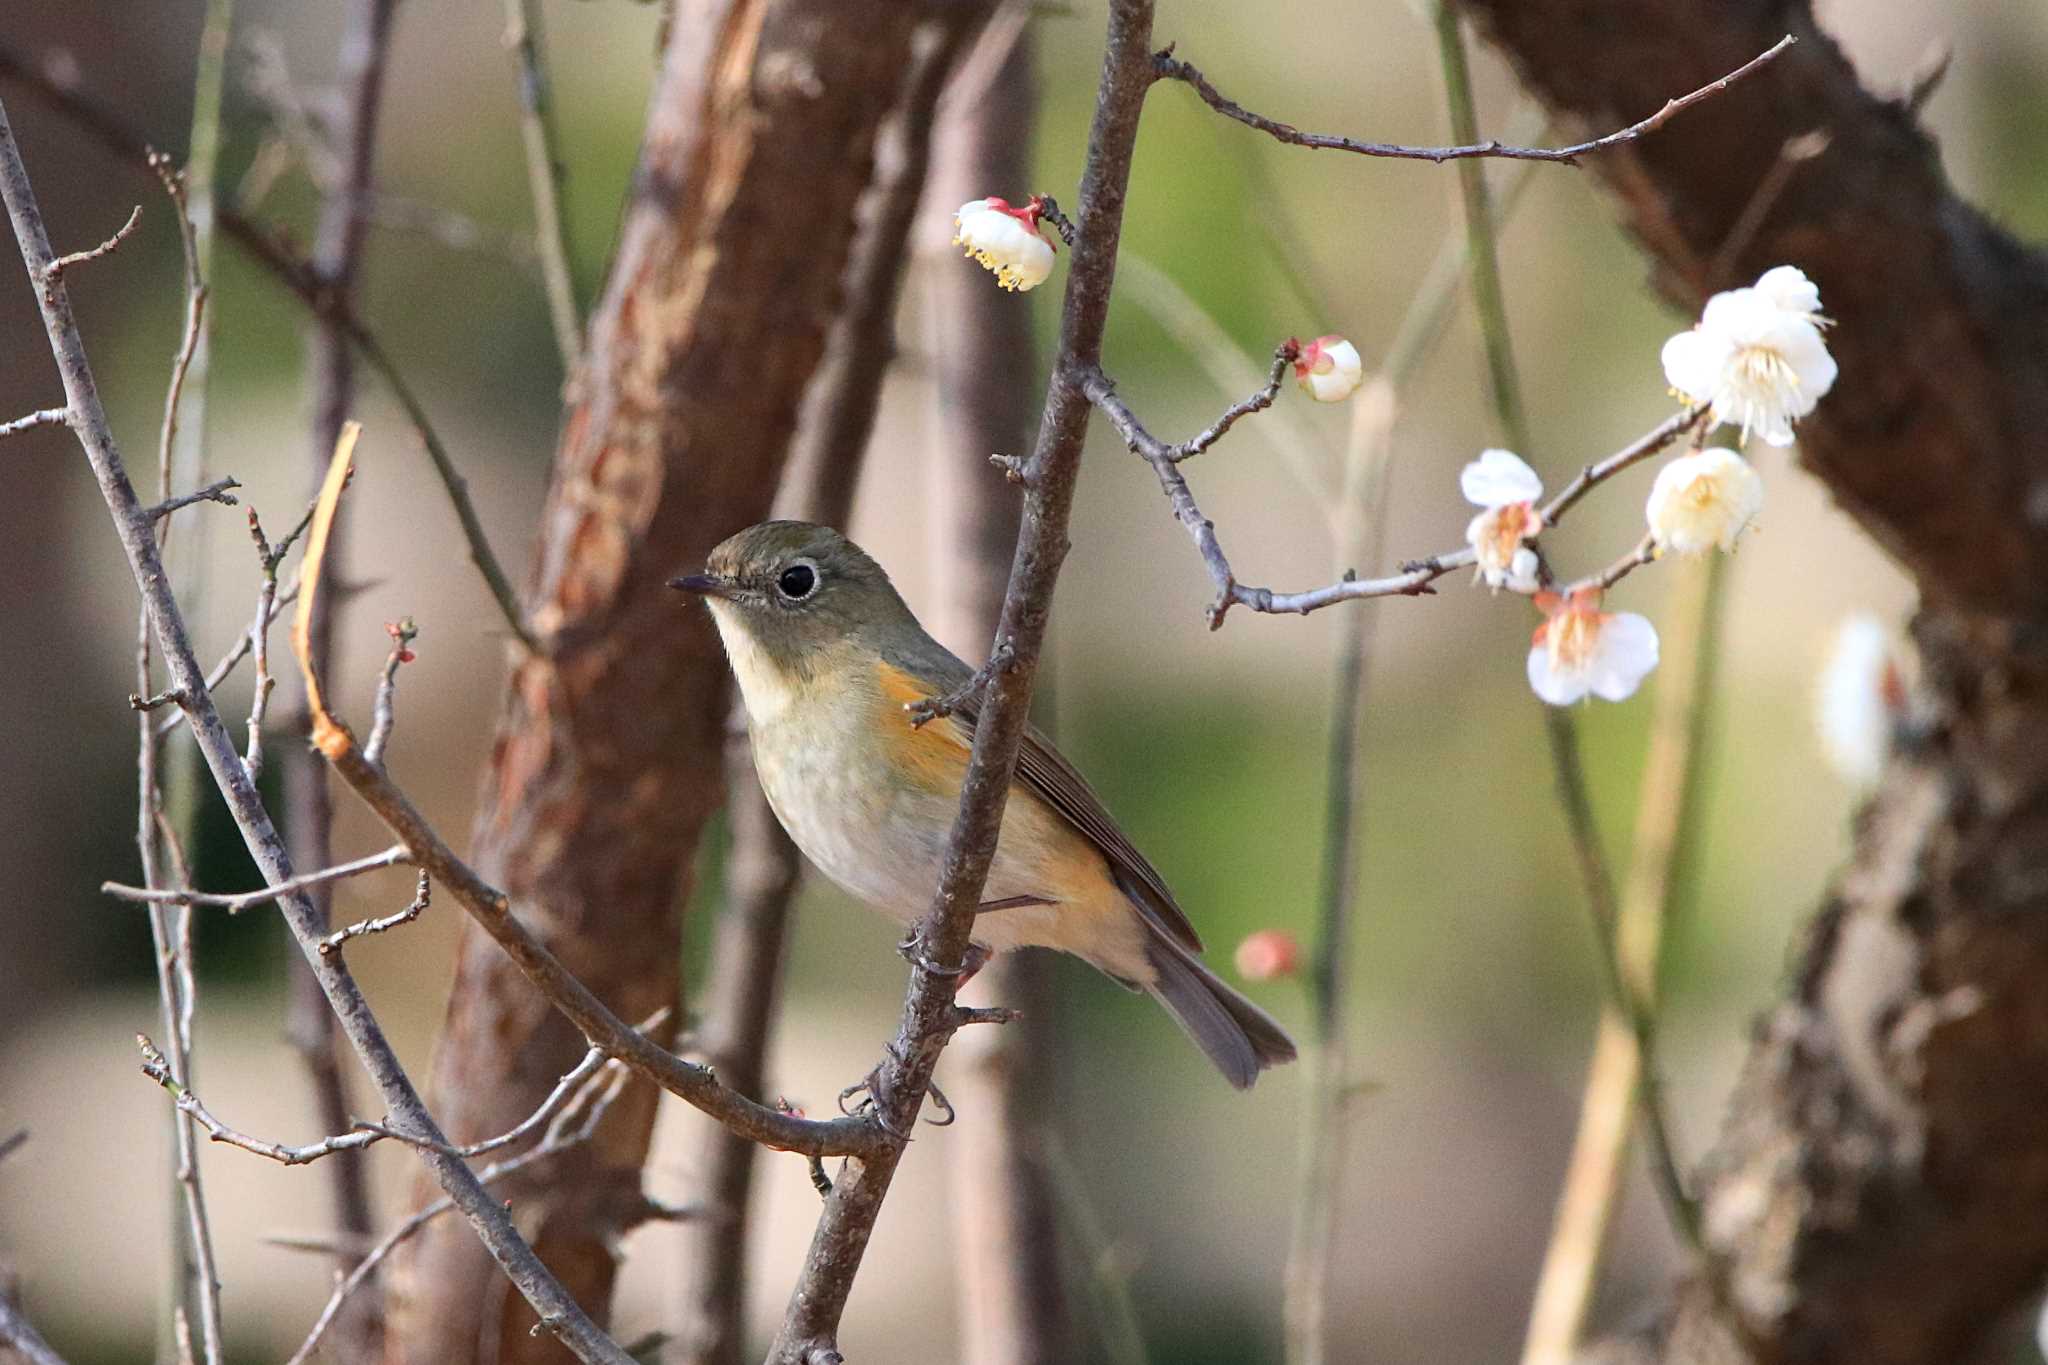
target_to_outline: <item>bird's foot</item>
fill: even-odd
[[[993,956],[991,950],[979,944],[969,943],[960,966],[949,967],[937,963],[924,953],[918,936],[914,933],[897,944],[898,951],[904,958],[930,975],[956,978],[956,989],[966,984]]]
[[[890,1061],[901,1062],[902,1056],[893,1040],[886,1048],[889,1058],[871,1070],[866,1077],[841,1091],[838,1100],[841,1112],[849,1116],[871,1114],[882,1129],[907,1142],[911,1135],[889,1122],[888,1112],[895,1107],[892,1101],[892,1089],[886,1079]],[[950,1126],[957,1117],[955,1109],[935,1082],[927,1082],[926,1091],[931,1100],[943,1112],[941,1117],[926,1119],[932,1126]]]

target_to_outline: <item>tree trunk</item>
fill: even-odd
[[[874,138],[907,63],[914,9],[812,0],[734,0],[676,11],[613,264],[561,436],[528,606],[542,651],[518,662],[507,693],[478,816],[474,862],[512,896],[522,918],[609,1006],[632,1020],[679,1002],[680,909],[700,828],[720,801],[726,669],[708,620],[663,586],[725,536],[767,514],[803,390],[817,363],[834,306]],[[480,931],[465,931],[454,994],[435,1061],[433,1106],[457,1142],[501,1132],[533,1109],[585,1046]],[[639,1182],[656,1099],[646,1086],[623,1095],[597,1139],[508,1196],[542,1257],[586,1306],[603,1315],[614,1279],[614,1240],[645,1211]],[[503,1285],[466,1228],[437,1226],[414,1243],[392,1294],[389,1360],[441,1365],[483,1360],[565,1360],[562,1347],[529,1335],[530,1313]]]
[[[2048,1195],[2048,753],[2048,311],[2048,265],[1953,196],[1908,103],[1871,96],[1803,4],[1694,4],[1679,0],[1465,0],[1464,7],[1548,103],[1593,125],[1627,122],[1737,66],[1791,31],[1800,43],[1766,70],[1623,152],[1594,161],[1655,267],[1661,288],[1684,309],[1779,262],[1800,266],[1820,285],[1841,380],[1801,429],[1801,461],[1918,580],[1926,710],[1858,824],[1855,853],[1807,933],[1788,995],[1762,1020],[1722,1135],[1698,1182],[1715,1273],[1684,1288],[1654,1331],[1601,1359],[1935,1365],[1971,1358],[2048,1277],[2048,1221],[2032,1215]],[[1818,129],[1831,136],[1825,153],[1800,165],[1720,278],[1712,265],[1787,139]]]

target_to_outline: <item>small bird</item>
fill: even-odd
[[[671,586],[705,598],[741,688],[760,783],[777,818],[809,860],[841,887],[906,925],[918,918],[933,895],[969,759],[977,713],[973,700],[918,726],[911,707],[958,692],[974,672],[924,631],[877,562],[830,527],[774,520],[737,533],[712,550],[704,573],[673,579]],[[1234,1086],[1247,1088],[1263,1068],[1296,1058],[1295,1044],[1268,1014],[1220,980],[1200,960],[1201,940],[1155,869],[1123,834],[1089,785],[1043,736],[1032,730],[1024,740],[974,931],[970,969],[997,951],[1032,945],[1064,950],[1162,1003]]]

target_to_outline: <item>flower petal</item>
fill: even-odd
[[[1591,692],[1605,700],[1619,702],[1631,696],[1659,661],[1659,641],[1654,627],[1648,619],[1636,613],[1616,613],[1604,621],[1589,671],[1588,687]]]
[[[1530,466],[1514,453],[1503,449],[1486,449],[1477,460],[1464,466],[1460,476],[1461,489],[1467,500],[1479,506],[1493,508],[1520,502],[1531,502],[1541,497],[1543,489],[1540,479]]]
[[[1539,698],[1552,705],[1567,706],[1578,702],[1588,694],[1588,678],[1583,670],[1556,667],[1546,644],[1539,642],[1532,646],[1527,659],[1527,678],[1532,689]]]

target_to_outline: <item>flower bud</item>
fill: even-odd
[[[1049,278],[1054,260],[1054,248],[1039,228],[1041,211],[1036,198],[1021,208],[1012,207],[1005,199],[992,197],[963,204],[955,215],[956,232],[952,243],[963,246],[967,255],[996,275],[1001,288],[1022,292],[1034,288]]]
[[[1343,401],[1356,391],[1362,381],[1363,369],[1362,359],[1354,345],[1340,336],[1326,334],[1303,346],[1293,366],[1301,389],[1317,401],[1331,403]]]

